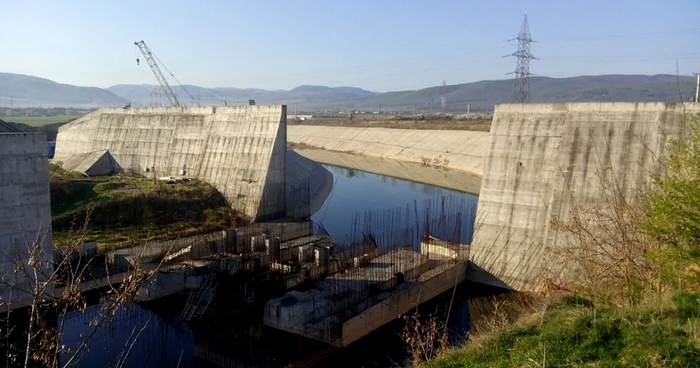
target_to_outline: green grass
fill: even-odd
[[[55,123],[67,122],[71,120],[76,119],[82,115],[57,115],[55,116],[12,116],[2,117],[3,120],[11,122],[27,124],[28,125],[37,127]]]
[[[242,219],[227,205],[223,196],[210,185],[199,181],[193,180],[178,184],[157,183],[152,180],[125,176],[116,176],[88,178],[76,173],[68,172],[52,164],[50,170],[51,198],[53,235],[57,245],[70,244],[79,237],[85,237],[84,241],[95,241],[101,249],[105,250],[141,244],[148,240],[165,240],[223,229],[241,223]]]
[[[591,302],[581,303],[581,299],[570,298],[563,299],[549,308],[541,320],[520,323],[506,329],[482,336],[462,347],[451,350],[425,366],[434,368],[461,367],[700,367],[700,294],[677,294],[667,306],[658,305],[645,307],[625,308],[595,307]]]

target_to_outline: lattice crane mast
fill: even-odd
[[[155,60],[154,56],[143,40],[138,42],[133,43],[140,49],[141,53],[146,60],[148,64],[163,90],[165,94],[169,100],[172,106],[177,107],[181,106],[179,101],[176,95],[173,90],[168,83]],[[139,60],[137,57],[137,65],[139,64]]]

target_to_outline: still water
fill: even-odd
[[[319,212],[311,218],[340,243],[349,241],[366,226],[369,213],[377,214],[384,210],[384,215],[375,218],[393,218],[392,226],[417,228],[409,243],[419,238],[419,233],[425,231],[424,225],[426,217],[433,216],[437,213],[460,212],[460,217],[455,218],[453,213],[445,218],[465,224],[458,229],[460,242],[471,243],[477,196],[428,185],[340,167],[324,165],[334,176],[334,188]],[[212,367],[195,357],[195,335],[178,316],[161,316],[137,305],[128,305],[117,312],[110,326],[101,327],[93,336],[78,365],[84,367],[120,366],[127,367]],[[331,365],[336,367],[365,366],[383,367],[396,365],[404,359],[399,321],[372,333],[351,346],[341,351],[321,366]],[[465,333],[468,321],[465,291],[459,289],[455,294],[441,296],[427,306],[431,313],[449,314],[448,325],[457,339]],[[89,324],[98,306],[91,306],[86,314],[72,316],[64,322],[65,336],[62,342],[66,347],[74,349],[92,329]],[[130,351],[127,357],[123,353],[126,347]],[[447,303],[454,306],[448,308],[444,307]],[[435,234],[435,229],[431,228],[431,233]]]
[[[366,226],[366,219],[373,216],[376,221],[388,218],[394,221],[385,227],[389,228],[424,227],[427,217],[446,213],[452,217],[450,224],[452,228],[458,219],[453,216],[459,212],[463,217],[458,221],[462,224],[460,242],[471,243],[476,206],[478,197],[474,195],[386,176],[328,165],[323,166],[333,174],[334,187],[321,209],[311,217],[314,222],[322,227],[341,244],[345,244]],[[451,240],[454,234],[447,234]],[[374,227],[373,231],[379,231]]]

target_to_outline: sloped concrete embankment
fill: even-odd
[[[605,189],[614,184],[625,196],[632,196],[643,187],[658,168],[658,158],[663,156],[668,139],[676,135],[689,119],[689,114],[700,112],[700,104],[646,103],[559,103],[555,104],[508,104],[496,106],[485,163],[477,215],[476,233],[472,245],[472,261],[496,278],[480,280],[495,285],[503,285],[521,291],[538,290],[548,277],[566,276],[565,261],[556,256],[556,249],[571,245],[566,235],[553,229],[552,222],[558,220],[567,221],[572,204],[601,200],[606,196]]]
[[[224,195],[233,207],[251,218],[264,219],[285,216],[285,190],[286,106],[265,106],[113,109],[100,109],[61,127],[57,136],[55,161],[68,161],[74,156],[107,149],[121,169],[149,176],[189,176],[211,183]]]
[[[332,190],[333,186],[333,174],[318,163],[307,158],[289,149],[286,154],[287,166],[286,176],[287,190],[286,200],[287,206],[287,216],[293,218],[305,218],[319,211],[328,196]]]
[[[474,193],[478,191],[479,183],[478,179],[483,175],[484,154],[488,146],[489,134],[484,132],[433,130],[415,130],[372,128],[354,128],[294,125],[288,127],[287,135],[288,141],[294,145],[294,150],[316,161],[402,178]],[[453,174],[468,173],[472,175],[462,175],[455,181],[467,184],[464,188],[457,184],[446,185],[445,175],[426,172],[417,176],[410,170],[404,170],[402,164],[390,163],[390,160],[398,161],[450,170],[459,170]],[[386,160],[367,160],[360,157],[353,159],[346,154],[376,158],[381,158]],[[332,155],[337,152],[347,155]],[[319,149],[326,152],[312,152]]]

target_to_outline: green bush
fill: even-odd
[[[644,211],[644,218],[640,225],[640,229],[645,235],[667,247],[661,251],[648,255],[659,267],[664,281],[678,287],[697,286],[700,279],[697,265],[700,260],[700,115],[695,115],[679,138],[670,141],[666,157],[662,160],[663,168],[662,172],[654,176],[651,185],[641,194]]]

